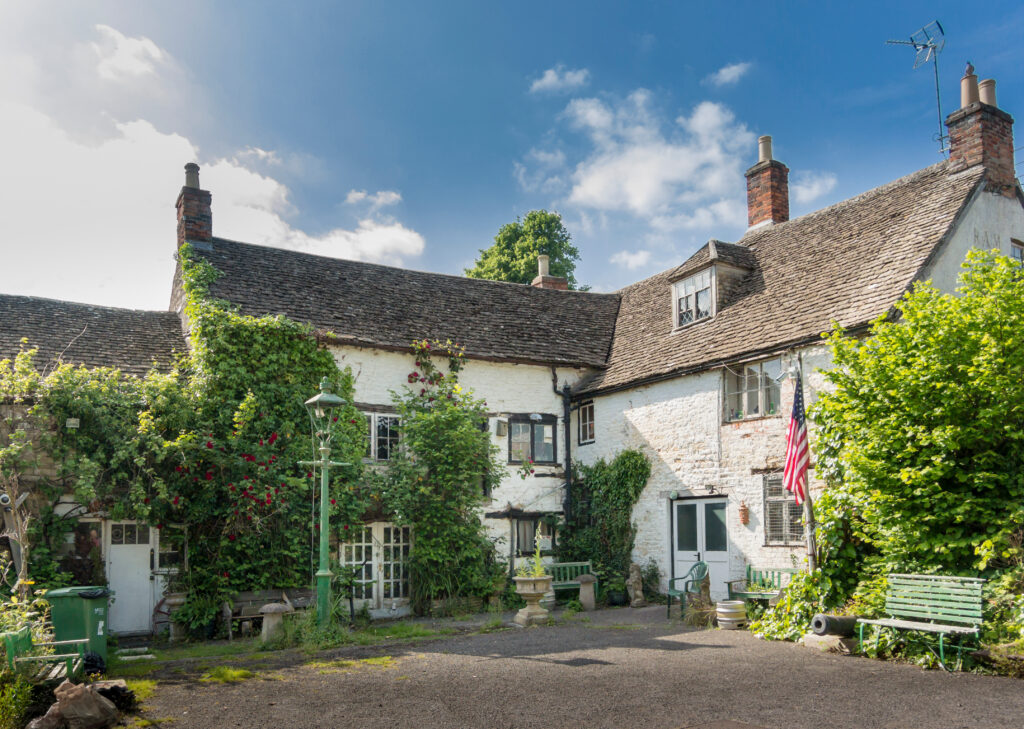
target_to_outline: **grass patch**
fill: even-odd
[[[126,681],[127,688],[133,692],[137,701],[140,702],[150,698],[154,695],[157,684],[155,680],[133,679]]]
[[[248,669],[226,666],[217,666],[198,679],[203,682],[224,684],[238,682],[250,679],[255,677],[256,673]]]
[[[392,667],[396,664],[396,660],[393,657],[385,655],[386,656],[381,656],[362,659],[358,662],[365,665],[377,668],[388,668]]]
[[[240,639],[231,642],[223,641],[204,643],[194,643],[151,651],[160,661],[168,661],[195,658],[201,658],[231,656],[249,653],[259,653],[260,645],[259,639]]]
[[[153,719],[136,717],[133,722],[129,726],[133,728],[138,727],[155,727],[162,724],[174,722],[175,718],[171,717],[157,718],[151,718]]]
[[[501,616],[495,616],[488,621],[475,632],[479,634],[491,633],[507,629],[505,622]]]
[[[153,660],[136,661],[126,662],[117,660],[115,656],[111,661],[108,671],[109,678],[142,678],[151,675],[159,667],[157,662]]]

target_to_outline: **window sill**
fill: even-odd
[[[728,425],[747,422],[753,422],[771,419],[781,418],[784,416],[780,413],[775,413],[773,414],[759,415],[735,419],[723,419],[722,424],[724,425]]]
[[[802,548],[806,547],[806,544],[802,542],[798,542],[794,543],[766,543],[761,546],[768,548],[771,547],[787,548],[789,549]]]
[[[582,441],[578,442],[578,446],[582,446],[594,444],[596,442],[596,438],[592,440]]]

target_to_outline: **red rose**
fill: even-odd
[[[264,443],[263,439],[260,439],[259,441],[259,445],[262,446],[264,445]]]
[[[233,534],[229,534],[227,538],[231,541],[235,541],[236,537],[237,536]]]
[[[343,530],[347,530],[349,529],[349,525],[344,525],[343,528]]]
[[[236,487],[232,484],[229,484],[229,490],[233,492],[236,491]]]
[[[159,530],[162,530],[163,528],[163,524],[158,524],[156,528]]]
[[[334,505],[336,504],[336,499],[332,498],[330,501],[331,504]]]
[[[175,496],[173,500],[173,504],[176,505],[180,504],[179,503],[179,496]]]
[[[205,446],[209,449],[211,449],[215,446],[214,445],[212,441],[208,441]]]
[[[222,572],[222,576],[225,578],[229,578],[229,574],[227,571],[223,571],[225,572]]]
[[[313,473],[311,472],[307,472],[306,477],[310,479],[313,478]]]
[[[180,472],[182,471],[182,467],[180,466],[176,466],[175,469],[176,472]]]
[[[332,422],[337,422],[339,420],[338,416],[334,416],[336,417],[333,417]]]

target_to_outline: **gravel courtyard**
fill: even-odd
[[[662,606],[637,610],[609,610],[574,618],[555,626],[453,636],[433,641],[337,650],[312,657],[292,653],[258,661],[224,659],[222,663],[256,670],[256,678],[233,684],[202,684],[186,666],[160,670],[156,694],[146,702],[146,719],[171,721],[168,726],[204,729],[263,726],[285,729],[332,727],[401,728],[624,727],[734,729],[745,727],[791,728],[960,727],[1024,727],[1024,683],[1010,679],[939,672],[857,658],[819,654],[798,645],[762,642],[743,631],[693,630],[665,620]]]

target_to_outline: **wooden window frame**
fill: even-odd
[[[542,414],[539,420],[534,420],[528,415],[513,415],[508,418],[507,450],[508,464],[519,465],[524,461],[512,459],[512,438],[514,430],[514,425],[525,424],[530,425],[530,453],[529,460],[535,465],[558,465],[558,449],[557,444],[558,438],[557,415]],[[548,426],[552,426],[552,460],[538,461],[535,454],[536,434],[535,436],[537,426]]]
[[[578,410],[578,445],[585,445],[594,443],[596,439],[595,412],[594,400],[581,403]],[[589,417],[585,419],[583,415],[589,411]],[[589,438],[584,435],[589,431]],[[585,421],[587,427],[585,429]]]
[[[778,371],[781,375],[781,359],[777,357],[725,367],[723,371],[723,421],[727,423],[781,416],[781,389],[774,375],[765,372],[765,365],[776,362]],[[751,374],[748,370],[756,370],[754,377],[757,384],[758,410],[756,414],[751,414],[746,408],[749,396],[754,390],[747,385]],[[737,411],[730,410],[731,400],[738,395],[741,399],[741,408]],[[737,370],[742,372],[743,388],[735,390],[731,388],[733,379],[742,377]],[[774,404],[768,394],[769,391],[774,393]]]
[[[709,267],[677,281],[672,284],[672,304],[673,328],[680,329],[713,318],[716,312],[715,276],[713,267]],[[702,315],[697,307],[697,299],[700,294],[707,291],[707,306],[706,313]],[[686,321],[682,321],[683,313],[682,300],[692,298],[692,304],[687,304],[685,311],[691,314],[692,318]],[[686,290],[690,285],[694,286],[692,293],[687,293]],[[707,278],[706,286],[702,285],[704,276]]]
[[[803,545],[803,514],[802,507],[796,505],[793,495],[786,491],[783,485],[783,472],[764,474],[762,484],[763,506],[764,546],[769,547],[797,547]],[[788,523],[785,536],[773,536],[770,527],[771,522],[769,518],[770,504],[782,504]],[[769,485],[780,490],[782,495],[769,495]],[[800,536],[795,536],[794,525],[799,525]]]

